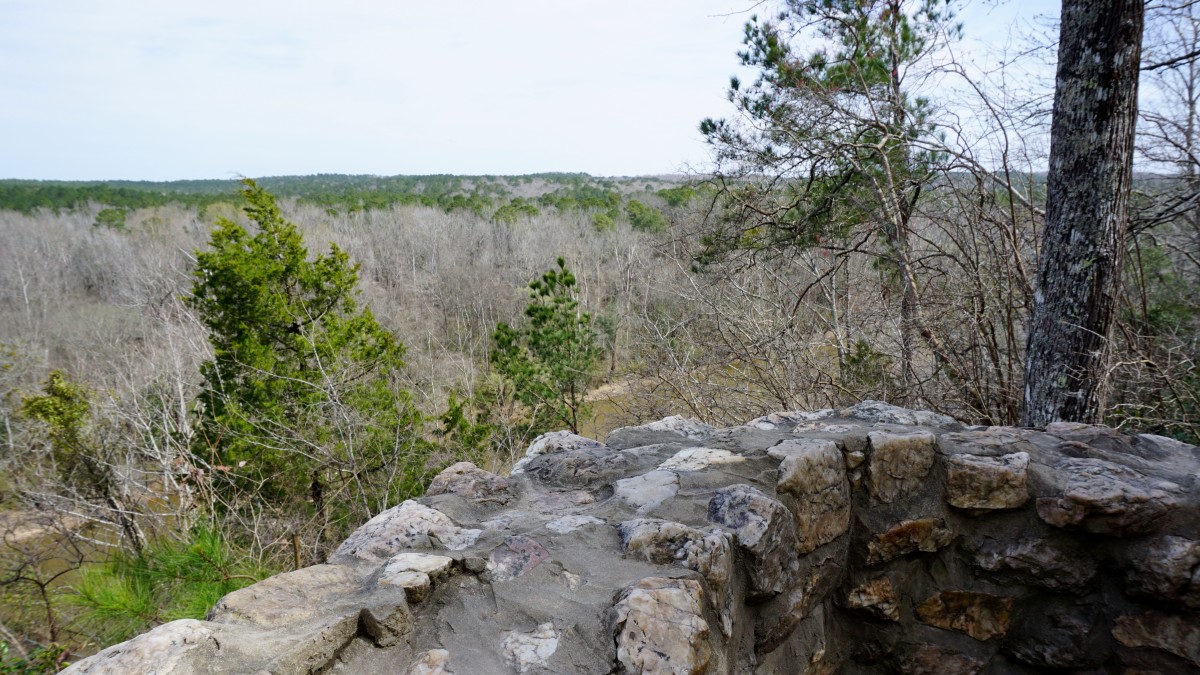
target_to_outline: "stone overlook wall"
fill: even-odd
[[[947,417],[867,402],[846,410],[773,414],[737,428],[719,430],[677,417],[613,432],[603,443],[561,432],[541,437],[507,479],[461,462],[436,477],[427,496],[384,511],[356,531],[325,564],[273,577],[223,598],[206,621],[182,620],[165,625],[74,665],[66,673],[405,673],[409,675],[512,673],[1028,673],[1064,668],[1074,673],[1200,673],[1200,449],[1160,437],[1122,435],[1106,428],[1058,423],[1044,433],[1012,428],[966,428]]]

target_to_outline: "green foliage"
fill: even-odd
[[[310,259],[296,226],[284,220],[272,196],[249,179],[244,184],[245,212],[258,228],[254,235],[230,220],[221,219],[212,234],[210,250],[198,253],[192,294],[187,300],[209,330],[215,358],[204,365],[198,430],[202,453],[243,487],[260,486],[258,497],[279,508],[322,510],[324,485],[331,481],[338,492],[351,483],[367,494],[358,495],[374,505],[421,491],[427,447],[418,438],[421,419],[406,393],[395,386],[397,372],[403,367],[403,345],[357,302],[357,266],[334,244],[326,254]]]
[[[1176,236],[1168,225],[1157,232],[1142,234],[1130,248],[1125,279],[1127,297],[1133,301],[1121,308],[1119,335],[1139,357],[1124,359],[1115,372],[1106,423],[1172,437],[1191,444],[1200,442],[1200,348],[1195,336],[1200,329],[1200,287],[1196,282],[1196,270],[1187,256],[1172,256],[1172,249],[1158,244]]]
[[[565,427],[577,433],[586,411],[585,396],[593,381],[600,352],[589,314],[578,310],[578,301],[574,298],[575,277],[566,267],[563,258],[558,258],[557,269],[551,269],[530,284],[531,298],[525,311],[526,323],[517,329],[500,322],[494,332],[491,362],[496,371],[512,383],[516,399],[529,409],[529,427],[538,432]]]
[[[1132,307],[1126,310],[1125,320],[1138,323],[1143,332],[1153,335],[1163,335],[1190,331],[1195,323],[1200,323],[1200,293],[1186,277],[1177,271],[1167,251],[1158,246],[1143,245],[1134,252],[1136,258],[1132,261],[1140,288],[1133,289],[1145,298],[1137,312]]]
[[[663,215],[659,210],[648,206],[639,201],[631,199],[626,206],[626,213],[632,227],[636,230],[653,233],[658,233],[667,230],[667,223]]]
[[[478,463],[482,460],[495,443],[496,425],[489,420],[488,415],[492,406],[487,405],[488,392],[483,392],[473,401],[468,398],[461,398],[452,391],[448,398],[447,409],[439,419],[439,427],[436,433],[443,446],[451,450],[453,455],[459,458],[467,458]]]
[[[523,217],[528,218],[538,215],[540,211],[535,205],[524,198],[520,197],[512,198],[509,203],[502,206],[493,214],[493,221],[500,223],[512,223]]]
[[[894,86],[904,74],[896,70],[896,65],[912,63],[922,57],[942,30],[961,35],[961,27],[951,24],[950,0],[800,0],[789,3],[776,22],[760,22],[755,18],[745,26],[744,43],[748,49],[740,54],[744,65],[761,68],[760,83],[774,89],[789,88],[843,92],[859,96],[873,96],[872,89]],[[796,57],[788,41],[789,33],[779,29],[788,22],[798,25],[811,25],[823,44],[806,56]]]
[[[430,175],[390,176],[326,174],[266,177],[255,181],[272,194],[316,206],[330,215],[388,209],[398,205],[413,205],[440,209],[447,212],[466,211],[482,218],[490,212],[497,222],[513,222],[518,218],[536,216],[542,207],[565,211],[602,211],[614,219],[620,216],[623,199],[617,182],[580,173],[543,173],[523,176],[476,176]],[[28,213],[40,208],[62,211],[100,205],[105,207],[95,225],[120,228],[128,212],[173,204],[196,209],[202,214],[215,205],[232,201],[240,191],[237,180],[196,180],[161,182],[139,181],[52,181],[0,180],[0,208]],[[537,198],[512,196],[511,187],[532,185],[536,180],[543,193]],[[672,206],[687,198],[688,188],[659,191]],[[648,183],[643,186],[648,193],[654,186]]]
[[[104,461],[103,448],[91,436],[89,427],[91,422],[91,392],[84,386],[71,380],[63,371],[53,370],[46,379],[41,394],[23,396],[19,413],[22,417],[41,423],[49,445],[51,458],[64,484],[89,496],[108,496],[113,478],[108,463]]]
[[[598,231],[609,231],[615,229],[616,224],[613,218],[606,213],[596,213],[592,219],[592,226]]]
[[[0,641],[0,675],[53,675],[68,664],[63,663],[67,650],[65,646],[59,645],[39,646],[29,651],[28,655],[23,658],[10,655],[10,648],[7,642]]]
[[[97,216],[93,226],[121,230],[125,229],[128,210],[124,208],[107,208],[101,210]]]
[[[0,180],[0,208],[28,213],[40,208],[58,210],[83,208],[90,203],[101,204],[117,209],[128,210],[161,206],[171,203],[200,207],[228,197],[234,190],[231,181],[211,181],[222,185],[224,194],[198,190],[187,182],[172,183],[116,182],[102,183],[84,182]]]
[[[274,194],[290,197],[322,207],[330,214],[341,212],[351,213],[391,208],[396,205],[417,205],[441,209],[447,212],[465,210],[480,216],[492,209],[495,200],[508,195],[507,188],[488,177],[469,177],[446,175],[404,176],[379,176],[319,174],[310,176],[289,176],[265,178],[258,182]]]
[[[74,382],[61,370],[54,370],[49,374],[40,395],[23,396],[19,416],[41,423],[49,448],[49,455],[64,487],[86,498],[104,501],[121,525],[128,544],[136,550],[141,547],[141,536],[130,514],[120,505],[111,462],[107,456],[107,448],[91,434],[91,392],[84,386]]]
[[[202,525],[195,528],[181,540],[164,538],[148,543],[141,555],[119,552],[106,562],[85,567],[76,585],[72,602],[83,609],[82,620],[94,626],[106,644],[121,641],[159,624],[182,618],[202,619],[216,602],[225,595],[274,573],[253,561],[245,552],[234,547],[212,526]]]
[[[899,239],[911,210],[940,157],[915,141],[935,137],[929,101],[908,95],[905,77],[943,35],[952,39],[960,33],[946,0],[801,0],[787,3],[784,10],[768,21],[755,17],[746,25],[741,63],[758,71],[757,80],[748,85],[732,78],[728,95],[740,114],[736,120],[705,119],[699,127],[721,163],[742,180],[723,183],[723,217],[704,240],[700,260],[705,263],[735,250],[782,251],[822,246],[846,238],[853,230],[872,225],[889,230],[890,247]],[[812,50],[797,54],[798,44]]]
[[[655,193],[661,198],[672,208],[676,208],[685,206],[691,202],[698,194],[696,190],[690,186],[685,185],[677,187],[660,189]]]
[[[542,195],[537,201],[544,206],[556,208],[560,211],[578,210],[583,211],[599,211],[607,213],[613,218],[619,211],[622,201],[620,193],[606,187],[581,183],[577,183]]]
[[[388,208],[397,204],[415,204],[447,210],[467,209],[480,214],[491,207],[494,199],[507,195],[507,189],[486,177],[464,177],[444,175],[390,177],[318,174],[310,176],[287,176],[264,178],[259,182],[278,195],[297,198],[336,213]],[[0,180],[0,208],[28,213],[39,208],[58,210],[83,208],[92,203],[126,211],[175,204],[201,209],[220,202],[228,202],[238,192],[238,182],[230,180],[197,180],[164,182],[128,181],[83,182],[51,181]],[[472,180],[473,186],[464,186],[464,180]]]
[[[874,393],[875,397],[887,400],[889,391],[894,386],[894,379],[891,373],[892,359],[887,355],[877,350],[864,340],[858,340],[853,343],[850,349],[841,358],[842,385],[857,392],[861,391]]]
[[[43,387],[43,394],[23,397],[21,411],[23,415],[44,424],[56,453],[60,453],[59,462],[67,461],[67,455],[78,445],[91,411],[89,399],[90,394],[84,386],[74,382],[61,370],[54,370],[49,375]]]

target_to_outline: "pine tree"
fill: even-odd
[[[529,425],[537,432],[566,427],[577,434],[586,412],[585,397],[594,378],[600,352],[588,313],[579,311],[574,294],[576,279],[560,257],[556,269],[551,269],[530,284],[531,298],[525,312],[527,322],[517,329],[502,323],[498,324],[493,335],[494,347],[491,353],[491,363],[501,375],[512,383],[516,399],[529,409]]]
[[[736,251],[770,254],[820,248],[841,253],[872,247],[878,251],[877,265],[900,301],[900,380],[908,386],[917,381],[916,354],[918,337],[941,359],[946,349],[927,324],[912,251],[913,221],[918,202],[946,158],[939,150],[929,101],[913,94],[912,81],[941,43],[960,36],[949,0],[794,0],[774,17],[763,20],[755,17],[746,25],[741,64],[756,69],[759,77],[747,84],[732,78],[728,95],[739,114],[731,119],[706,119],[699,126],[719,161],[718,181],[724,209],[705,236],[699,262],[710,262]]]

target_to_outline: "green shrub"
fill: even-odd
[[[662,232],[668,228],[666,220],[661,212],[636,200],[630,200],[626,207],[626,213],[633,229],[654,233]]]
[[[94,226],[122,230],[126,228],[126,222],[127,210],[123,208],[107,208],[100,211],[95,219]]]
[[[85,567],[74,589],[76,594],[70,599],[83,610],[83,620],[106,645],[127,639],[156,625],[183,618],[202,619],[220,598],[231,592],[260,580],[274,573],[252,559],[245,550],[238,549],[213,526],[205,524],[195,527],[184,539],[162,538],[149,542],[141,555],[121,551],[115,554],[106,562]]]
[[[57,672],[68,664],[63,662],[66,654],[66,647],[59,645],[39,646],[29,651],[26,657],[10,657],[10,645],[6,642],[0,641],[0,675],[50,675]]]

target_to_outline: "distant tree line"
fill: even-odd
[[[486,215],[499,211],[499,220],[536,215],[539,207],[568,211],[596,211],[616,219],[633,185],[581,174],[548,173],[514,177],[433,175],[417,176],[381,176],[326,174],[259,178],[258,183],[280,198],[291,198],[326,209],[329,213],[353,213],[402,206],[421,206]],[[220,203],[236,202],[240,183],[235,180],[195,180],[164,182],[132,181],[52,181],[0,180],[0,209],[29,214],[38,208],[61,212],[97,205],[120,212],[173,205],[201,209]],[[681,200],[678,186],[660,189],[660,197],[677,206]],[[514,195],[517,190],[536,194]]]

